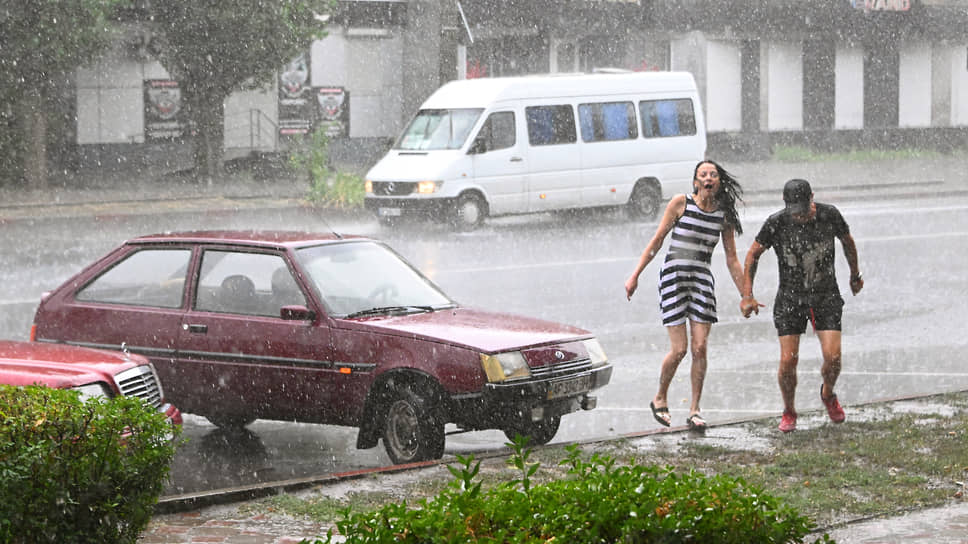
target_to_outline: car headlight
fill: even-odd
[[[597,339],[593,338],[582,341],[588,353],[593,366],[601,366],[607,363],[608,361],[607,357],[602,347]]]
[[[80,397],[82,401],[87,401],[88,399],[100,397],[109,398],[112,396],[110,390],[103,384],[99,382],[72,387],[71,389],[80,393]]]
[[[366,193],[373,193],[373,183],[371,180],[367,179],[366,178],[364,186],[365,192]]]
[[[522,354],[517,351],[490,355],[484,354],[480,354],[482,364],[489,381],[493,383],[509,380],[531,377],[530,370]]]
[[[417,183],[417,192],[420,194],[430,194],[435,192],[439,190],[443,183],[442,181],[421,181]]]

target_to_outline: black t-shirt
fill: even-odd
[[[778,295],[839,294],[834,265],[835,248],[834,239],[849,234],[849,228],[838,209],[831,205],[816,203],[816,216],[814,220],[803,224],[796,223],[788,212],[782,210],[768,217],[755,240],[765,248],[773,248],[777,255],[780,282]]]

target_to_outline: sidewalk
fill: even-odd
[[[0,225],[11,221],[41,217],[59,217],[137,215],[157,213],[304,207],[309,181],[280,173],[269,179],[257,179],[243,171],[225,180],[213,183],[198,182],[156,171],[140,172],[115,170],[105,173],[87,171],[53,177],[47,190],[0,186]],[[800,177],[810,181],[818,201],[834,203],[864,198],[874,192],[880,197],[911,199],[968,191],[968,185],[963,182],[968,166],[968,157],[951,156],[939,159],[905,159],[882,161],[781,162],[775,161],[738,162],[724,163],[724,167],[739,178],[747,204],[775,204],[778,209],[782,204],[782,186],[789,178]]]
[[[157,514],[139,540],[141,544],[223,543],[268,544],[293,544],[305,538],[310,542],[326,533],[330,526],[271,512],[252,498],[191,509],[192,498],[164,501],[160,507],[176,513]],[[917,544],[968,544],[968,497],[951,497],[946,505],[891,516],[857,520],[825,531],[838,543]],[[304,498],[341,498],[353,491],[381,491],[406,498],[411,485],[422,485],[425,490],[429,480],[451,481],[452,477],[446,467],[446,462],[426,463],[411,469],[369,470],[339,475],[321,476],[315,483],[309,480],[300,482],[300,489],[285,489],[296,486],[291,482],[265,486],[259,497],[287,493]],[[933,396],[885,400],[859,406],[846,406],[849,418],[860,420],[873,414],[912,413],[931,413],[937,410],[937,399]],[[706,440],[715,440],[714,435],[722,435],[735,442],[763,443],[776,439],[775,417],[770,417],[770,425],[757,427],[757,434],[749,434],[748,420],[711,425]],[[626,435],[627,448],[653,449],[660,445],[668,449],[687,439],[685,426],[667,430],[659,429]],[[476,457],[482,460],[482,465],[503,465],[507,455],[503,451]],[[587,452],[608,440],[590,440],[580,444]],[[819,413],[802,415],[824,421],[824,416]],[[217,501],[219,497],[209,494],[204,500]],[[968,397],[967,391],[958,394]]]

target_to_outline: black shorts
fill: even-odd
[[[778,294],[775,300],[773,311],[774,323],[779,336],[798,335],[805,333],[807,321],[812,322],[815,331],[828,330],[841,331],[843,300],[838,293],[797,296]]]

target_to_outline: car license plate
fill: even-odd
[[[579,377],[552,382],[549,387],[547,397],[549,399],[571,396],[588,391],[591,387],[591,375],[585,375]]]
[[[401,208],[388,208],[382,207],[378,209],[378,215],[381,217],[397,217],[401,216],[402,212]]]

